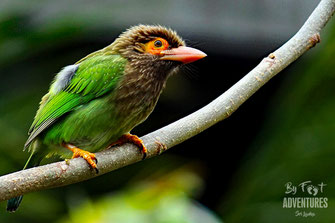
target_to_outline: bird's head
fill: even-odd
[[[120,35],[111,46],[113,51],[117,52],[130,61],[133,66],[137,66],[141,68],[155,69],[161,71],[163,70],[170,71],[178,67],[183,64],[190,63],[200,59],[206,56],[206,54],[199,50],[190,47],[186,47],[185,43],[180,36],[178,36],[176,32],[168,28],[162,26],[150,25],[139,25],[130,28]]]

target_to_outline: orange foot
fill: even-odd
[[[109,147],[111,147],[115,145],[123,145],[125,143],[132,143],[138,147],[143,154],[142,160],[143,159],[145,159],[147,155],[147,149],[144,145],[143,142],[138,136],[127,133],[127,134],[122,135],[117,141],[109,145]]]
[[[73,152],[73,154],[72,158],[74,158],[81,157],[85,159],[90,166],[90,167],[96,171],[96,173],[100,173],[99,172],[97,168],[97,160],[94,153],[91,153],[87,151],[80,149],[71,144],[64,143],[63,146]],[[95,159],[95,163],[94,161]]]

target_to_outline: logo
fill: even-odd
[[[322,182],[318,184],[312,184],[312,181],[306,181],[299,184],[295,185],[291,182],[287,182],[284,186],[285,186],[285,195],[283,199],[283,208],[291,208],[315,209],[328,208],[328,198],[323,195],[325,188],[327,185]],[[300,217],[314,217],[315,213],[311,211],[305,211],[295,210],[295,216]]]

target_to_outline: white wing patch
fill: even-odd
[[[50,93],[52,94],[56,94],[63,90],[63,89],[67,87],[73,77],[79,66],[79,64],[75,64],[77,65],[69,65],[63,68],[56,76],[53,83],[50,88]]]

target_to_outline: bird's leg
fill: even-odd
[[[147,155],[147,149],[144,145],[143,142],[138,136],[128,133],[123,135],[118,139],[118,140],[108,146],[111,147],[117,145],[123,145],[125,143],[132,143],[138,147],[143,155],[142,159],[145,159]]]
[[[99,172],[97,168],[97,160],[94,153],[91,153],[87,151],[80,149],[75,146],[71,144],[65,143],[61,144],[66,148],[73,152],[73,154],[72,158],[74,158],[81,157],[85,159],[92,169],[94,169],[97,173]],[[95,159],[95,163],[94,161]]]

